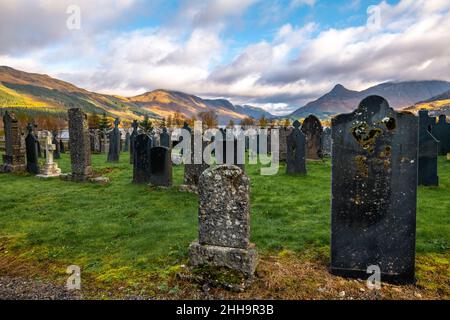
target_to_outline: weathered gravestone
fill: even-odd
[[[84,182],[91,179],[93,172],[91,164],[91,155],[90,140],[87,116],[80,108],[72,108],[68,110],[69,118],[70,151],[72,172],[69,178],[74,181],[79,182]]]
[[[321,123],[319,119],[313,115],[309,115],[304,121],[301,129],[306,137],[307,148],[306,149],[306,158],[312,160],[319,160],[323,158],[322,145],[322,137],[323,129]]]
[[[126,132],[124,144],[123,148],[123,152],[129,152],[130,146],[130,138],[131,136],[129,132]]]
[[[439,118],[438,122],[434,127],[432,131],[433,134],[436,139],[440,141],[439,150],[439,154],[441,155],[445,155],[450,152],[450,122],[446,122],[446,115],[440,115]]]
[[[245,173],[236,166],[223,165],[206,170],[200,177],[199,186],[199,241],[191,244],[189,251],[189,261],[192,266],[200,266],[225,267],[239,271],[250,277],[254,274],[257,263],[257,252],[255,246],[250,243],[250,225],[249,180]]]
[[[120,150],[121,133],[118,127],[120,123],[119,119],[115,119],[114,125],[115,125],[114,129],[110,131],[109,136],[109,141],[110,141],[107,161],[110,162],[117,162],[119,161],[120,153],[121,148]]]
[[[62,139],[59,140],[60,149],[60,153],[63,154],[65,153],[65,147],[64,143]]]
[[[287,165],[286,170],[287,174],[307,174],[306,165],[306,139],[304,133],[300,129],[301,124],[297,120],[293,123],[294,129],[291,133],[287,138],[287,157],[286,162]]]
[[[133,164],[134,160],[134,142],[136,138],[139,134],[138,130],[139,126],[138,121],[136,120],[134,120],[132,124],[132,128],[133,128],[130,138],[130,163]]]
[[[102,144],[101,135],[98,129],[90,129],[89,131],[91,148],[91,152],[95,154],[101,154],[102,152]]]
[[[322,139],[322,152],[324,156],[331,156],[332,150],[332,143],[331,132],[331,128],[325,128],[323,132]]]
[[[215,155],[218,164],[236,165],[243,170],[245,170],[245,138],[242,132],[238,133],[241,135],[239,140],[234,134],[231,130],[219,129],[214,137],[215,149]]]
[[[404,112],[396,112],[390,108],[387,101],[379,96],[370,96],[363,100],[353,113],[339,115],[332,119],[332,137],[333,141],[332,160],[332,199],[331,270],[333,274],[364,279],[368,278],[367,269],[370,265],[380,267],[382,281],[406,283],[414,281],[417,184],[418,154],[418,119],[412,114]]]
[[[172,186],[172,162],[170,149],[165,147],[153,147],[150,152],[151,162],[151,168],[150,183],[152,186],[167,187]]]
[[[280,129],[279,127],[279,160],[282,161],[287,161],[288,141],[287,143],[288,137],[291,133],[290,129],[285,127],[281,127]],[[271,141],[270,137],[268,141]]]
[[[133,164],[133,184],[149,184],[151,181],[151,154],[152,142],[150,137],[144,133],[140,133],[133,141],[133,147],[134,151],[133,155],[134,159]]]
[[[160,144],[162,147],[171,148],[171,139],[170,135],[167,131],[167,128],[164,127],[160,135]]]
[[[61,158],[60,151],[60,145],[58,139],[58,133],[57,131],[53,131],[52,134],[52,142],[55,147],[54,149],[53,156],[54,159],[59,159]]]
[[[34,174],[39,174],[40,170],[39,167],[38,156],[39,158],[38,149],[38,140],[33,131],[34,131],[34,125],[30,123],[29,123],[27,127],[28,133],[26,139],[25,137],[26,148],[27,170],[29,173]]]
[[[58,167],[57,163],[54,162],[54,151],[56,150],[56,146],[53,144],[54,138],[53,139],[54,135],[51,132],[47,131],[45,133],[45,143],[46,159],[45,164],[41,171],[41,172],[37,177],[46,179],[47,178],[58,177],[61,175],[61,171]]]
[[[5,137],[5,153],[3,156],[3,164],[0,168],[0,172],[20,172],[26,170],[25,145],[19,125],[14,113],[6,111],[3,117]]]
[[[185,185],[195,189],[198,185],[199,179],[201,175],[205,170],[209,168],[209,164],[205,163],[203,156],[203,152],[208,142],[202,140],[197,142],[194,138],[194,133],[187,123],[185,123],[183,129],[191,133],[191,154],[186,157],[190,157],[191,163],[189,164],[186,163],[184,166],[185,170],[184,171],[184,183]],[[201,159],[200,163],[196,164],[195,161],[195,150],[201,150]]]
[[[436,124],[436,119],[433,117],[429,117],[428,111],[422,109],[419,113],[419,150],[418,183],[419,185],[432,186],[439,186],[438,169],[438,158],[439,142],[431,133],[433,128]]]

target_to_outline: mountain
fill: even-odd
[[[424,109],[428,110],[431,116],[438,116],[444,114],[450,117],[450,89],[448,91],[421,102],[416,103],[415,105],[405,109],[406,110],[416,113],[420,110]]]
[[[430,80],[430,81],[387,82],[367,89],[362,91],[355,91],[349,90],[341,85],[337,85],[328,93],[318,99],[307,104],[303,107],[293,112],[290,116],[294,118],[305,117],[310,114],[314,114],[322,118],[327,118],[333,115],[341,113],[347,113],[353,111],[358,105],[361,100],[370,95],[380,95],[387,99],[391,107],[398,109],[403,109],[414,105],[419,101],[424,101],[440,94],[450,89],[450,82]]]
[[[111,116],[129,120],[138,118],[146,114],[153,118],[166,117],[178,112],[187,118],[191,118],[203,111],[216,111],[220,124],[226,124],[231,120],[238,122],[248,116],[254,117],[264,113],[268,117],[274,117],[261,109],[249,106],[235,106],[227,100],[223,99],[211,100],[180,92],[164,90],[157,90],[133,97],[125,97],[95,93],[77,87],[70,83],[55,79],[45,75],[24,72],[0,65],[0,108],[16,108],[53,113],[66,113],[71,106],[78,106],[88,113],[106,113]]]

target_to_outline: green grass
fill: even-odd
[[[95,171],[111,178],[111,184],[107,186],[66,182],[58,179],[43,181],[28,175],[0,174],[0,238],[7,239],[7,250],[33,262],[52,263],[64,265],[75,264],[82,266],[83,270],[103,280],[126,279],[131,282],[134,273],[151,272],[163,273],[186,261],[189,243],[197,238],[197,195],[179,192],[177,186],[182,183],[183,167],[174,167],[174,188],[161,190],[131,184],[132,169],[128,162],[128,155],[123,153],[119,164],[106,164],[106,155],[93,155],[93,163]],[[260,176],[258,166],[246,166],[247,172],[251,179],[251,197],[252,239],[262,254],[288,250],[300,253],[306,251],[328,252],[330,238],[330,160],[308,163],[308,175],[303,177],[286,176],[284,165],[276,176]],[[417,254],[433,254],[448,253],[450,248],[450,162],[441,157],[439,161],[440,188],[419,187],[419,192],[417,220]],[[64,172],[70,172],[70,162],[67,155],[57,162]]]

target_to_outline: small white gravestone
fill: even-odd
[[[45,143],[46,157],[46,161],[44,166],[41,171],[41,174],[37,175],[38,178],[42,178],[44,179],[48,178],[59,177],[61,174],[61,169],[59,169],[57,163],[54,162],[53,153],[56,149],[56,147],[52,142],[52,135],[49,131],[45,131],[44,136],[45,134]]]

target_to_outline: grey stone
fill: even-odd
[[[120,123],[119,119],[115,119],[114,125],[114,129],[109,132],[109,146],[107,162],[119,162],[120,154],[120,149],[121,133],[118,127]]]
[[[60,145],[58,139],[58,133],[57,131],[53,131],[52,134],[52,143],[55,147],[54,146],[53,158],[55,159],[59,159],[61,158],[60,151]]]
[[[235,165],[239,167],[243,170],[245,170],[245,141],[242,136],[242,142],[238,140],[231,130],[220,129],[216,133],[214,137],[215,149],[215,156],[217,159],[217,163],[220,164]],[[241,149],[239,154],[239,146]],[[239,143],[243,144],[240,146]]]
[[[91,152],[95,154],[101,154],[102,152],[102,144],[101,135],[98,129],[90,129],[89,132],[90,136]]]
[[[91,162],[91,155],[90,140],[87,116],[80,108],[72,108],[68,110],[69,118],[70,151],[72,172],[70,176],[70,179],[77,182],[84,182],[89,180],[92,176],[93,172]]]
[[[38,155],[38,140],[33,131],[33,129],[34,125],[30,123],[27,127],[28,133],[26,139],[25,137],[26,148],[27,170],[29,173],[34,174],[39,174],[40,170],[39,168]]]
[[[58,177],[61,175],[61,171],[58,166],[54,161],[54,151],[56,150],[56,146],[53,144],[54,136],[51,132],[47,131],[45,133],[45,143],[46,159],[45,164],[40,173],[37,177],[43,179]]]
[[[435,138],[440,141],[439,150],[439,154],[441,155],[445,155],[450,152],[450,122],[447,122],[446,117],[446,115],[440,115],[439,118],[438,122],[433,128],[432,132]]]
[[[290,135],[292,131],[288,128],[284,127],[280,127],[282,128],[279,128],[279,160],[282,161],[287,161],[288,143],[288,138]],[[270,142],[271,141],[270,136],[268,138]]]
[[[167,128],[164,127],[160,135],[160,144],[162,147],[171,148],[171,139],[170,135],[167,131]]]
[[[287,138],[287,154],[286,173],[294,175],[298,174],[302,175],[307,174],[305,152],[306,154],[306,139],[304,133],[300,129],[300,122],[296,120],[293,125],[294,125],[294,129],[291,133]]]
[[[151,150],[151,167],[150,184],[153,186],[164,187],[168,187],[172,186],[172,167],[171,152],[169,148],[163,147],[152,147]]]
[[[185,164],[184,167],[185,168],[184,173],[184,184],[196,188],[198,185],[200,176],[204,171],[210,167],[210,165],[206,163],[202,157],[202,164],[195,164],[194,157],[194,151],[196,147],[196,142],[194,138],[194,134],[189,127],[186,122],[183,128],[184,129],[191,133],[191,164]],[[201,145],[202,155],[208,143],[202,139]]]
[[[324,156],[331,156],[332,152],[332,145],[331,128],[325,128],[323,132],[322,139],[322,152]]]
[[[3,156],[3,164],[0,168],[0,172],[21,172],[26,171],[26,154],[25,142],[22,136],[22,133],[19,127],[18,121],[16,118],[14,113],[6,111],[3,117],[5,137],[5,153]]]
[[[249,180],[243,170],[236,166],[224,165],[208,169],[201,176],[198,188],[199,198],[199,241],[192,244],[190,248],[190,264],[195,266],[205,265],[231,268],[251,276],[256,268],[257,260],[257,255],[254,245],[250,244],[250,213]]]
[[[422,109],[419,113],[419,149],[418,184],[428,186],[439,186],[438,169],[438,161],[439,141],[435,138],[431,132],[436,123],[436,119],[433,117],[429,117],[428,111]]]
[[[367,267],[372,265],[379,266],[381,270],[381,281],[405,283],[414,283],[417,186],[418,158],[418,119],[413,114],[405,112],[395,112],[381,96],[370,96],[362,101],[357,109],[352,113],[339,115],[332,119],[332,137],[333,141],[332,160],[332,197],[331,270],[333,274],[357,278],[367,278]]]
[[[322,137],[323,129],[320,121],[315,115],[309,115],[304,121],[301,130],[305,134],[307,146],[306,151],[306,158],[312,160],[320,160],[323,158],[322,145]]]

